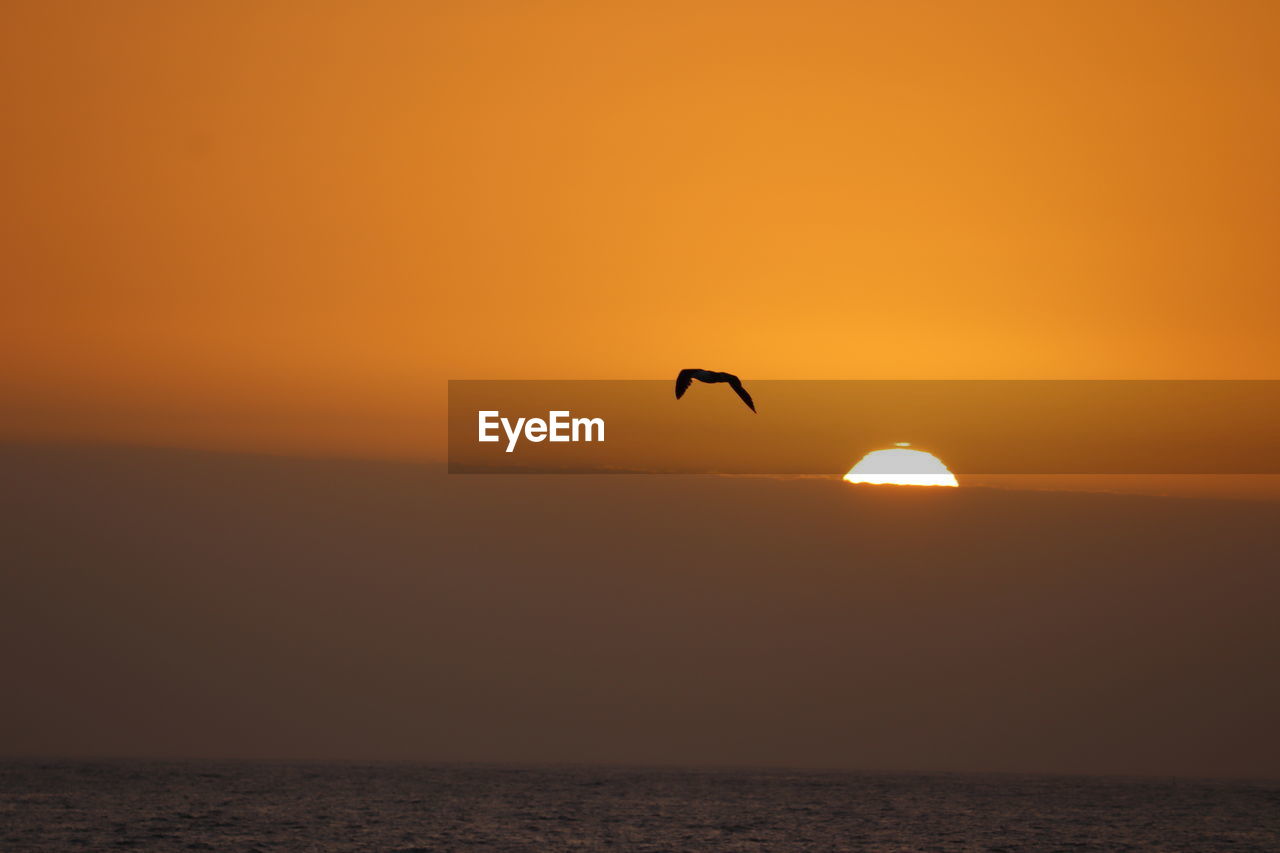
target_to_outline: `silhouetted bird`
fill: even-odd
[[[751,397],[743,387],[738,377],[730,373],[713,371],[701,369],[685,369],[680,371],[676,380],[675,395],[677,399],[683,396],[694,379],[707,383],[728,383],[748,407],[755,413],[755,407]]]

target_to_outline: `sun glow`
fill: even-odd
[[[909,443],[898,443],[895,448],[872,451],[864,456],[843,478],[847,482],[859,484],[880,484],[959,487],[957,479],[937,457],[928,452],[909,448]]]

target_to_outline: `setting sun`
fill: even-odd
[[[861,484],[877,484],[959,487],[958,481],[941,460],[929,452],[909,448],[909,443],[898,443],[894,448],[873,451],[865,455],[843,478],[847,482]]]

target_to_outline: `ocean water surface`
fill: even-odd
[[[990,775],[438,765],[403,763],[64,761],[0,762],[0,849],[7,851],[115,850],[498,851],[1019,851],[1027,850],[1280,851],[1280,782]]]

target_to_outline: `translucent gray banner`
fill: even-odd
[[[696,382],[677,400],[673,381],[519,381],[457,380],[449,382],[449,470],[454,473],[672,473],[842,475],[872,451],[900,449],[927,451],[955,474],[1280,474],[1280,381],[858,380],[744,380],[754,412],[729,384]]]

